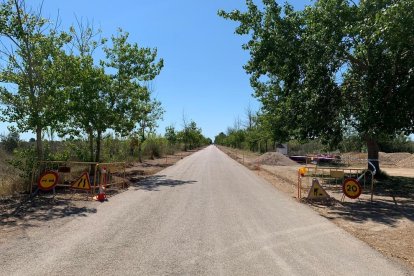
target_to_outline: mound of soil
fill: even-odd
[[[406,164],[402,161],[412,156],[412,154],[405,152],[391,153],[379,152],[379,160],[381,164],[386,166],[393,167],[401,167],[401,164]],[[343,162],[349,163],[352,164],[366,164],[368,158],[367,153],[349,152],[341,154],[341,158]]]
[[[381,163],[381,165],[391,167],[400,167],[397,163],[411,156],[411,154],[409,153],[404,152],[390,153],[379,152],[379,159]]]
[[[379,160],[381,165],[384,166],[394,166],[396,165],[396,161],[394,161],[402,157],[400,157],[396,154],[381,152],[379,152]]]
[[[297,165],[297,163],[284,155],[280,153],[276,152],[267,152],[254,160],[253,163],[258,164],[269,165],[282,166],[286,166]]]
[[[397,161],[397,165],[398,167],[407,168],[414,168],[414,154],[411,154],[410,156],[404,159],[399,161],[398,163]]]
[[[349,152],[345,153],[342,153],[341,155],[341,159],[343,163],[356,164],[366,164],[367,162],[367,153],[353,152]]]
[[[405,159],[413,155],[407,152],[398,152],[396,153],[387,153],[387,155],[390,160],[396,164],[400,161]]]

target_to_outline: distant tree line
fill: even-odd
[[[221,132],[215,136],[214,143],[219,145],[262,153],[269,151],[276,151],[277,146],[282,142],[273,136],[268,125],[266,123],[267,116],[263,116],[260,112],[253,112],[249,106],[246,110],[244,119],[237,118],[232,127],[228,127],[226,132]],[[293,139],[288,141],[282,141],[288,144],[289,154],[297,155],[308,154],[316,154],[324,152],[367,152],[368,150],[362,136],[356,132],[349,131],[344,133],[340,142],[334,147],[327,145],[320,139],[315,139],[307,141]],[[404,133],[400,133],[393,136],[381,136],[378,140],[378,146],[380,151],[387,152],[405,152],[414,153],[414,141],[411,141]]]

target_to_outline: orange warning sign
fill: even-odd
[[[41,190],[49,190],[53,189],[56,185],[58,181],[58,175],[56,172],[50,171],[46,171],[39,177],[38,182],[38,188]]]
[[[362,191],[362,188],[358,180],[357,179],[349,178],[345,180],[343,184],[343,193],[348,197],[352,199],[356,199],[357,198],[361,195]]]
[[[71,188],[76,189],[86,190],[90,190],[91,188],[89,177],[89,174],[86,172],[85,171],[77,180],[72,183]]]
[[[311,188],[310,188],[308,196],[308,199],[318,199],[329,198],[329,196],[319,183],[319,182],[316,178],[314,179],[313,179]]]

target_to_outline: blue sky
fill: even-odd
[[[236,23],[217,17],[217,10],[222,9],[229,11],[236,9],[245,10],[245,0],[123,0],[113,1],[91,0],[43,0],[43,15],[53,20],[59,12],[62,30],[67,30],[75,21],[75,17],[93,22],[96,27],[102,29],[104,38],[116,33],[119,27],[130,33],[130,42],[136,42],[141,46],[158,48],[158,55],[164,59],[165,67],[153,83],[155,97],[162,102],[165,111],[164,120],[159,123],[158,133],[163,133],[166,126],[173,124],[177,129],[181,129],[183,113],[189,119],[194,120],[203,131],[204,135],[213,139],[220,131],[225,131],[228,126],[232,126],[237,117],[244,119],[245,110],[249,105],[255,110],[259,110],[259,103],[251,95],[253,91],[249,84],[249,77],[242,68],[250,56],[247,52],[241,49],[241,45],[248,39],[234,34]],[[302,8],[311,1],[289,1],[297,8]],[[41,0],[34,0],[26,2],[36,8]],[[5,124],[0,124],[0,133],[6,133]],[[25,133],[21,138],[28,139],[34,135]]]

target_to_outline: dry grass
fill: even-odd
[[[0,150],[0,196],[7,196],[12,194],[18,192],[24,191],[24,183],[23,179],[19,176],[19,172],[12,166],[6,161],[12,157],[1,149]]]

